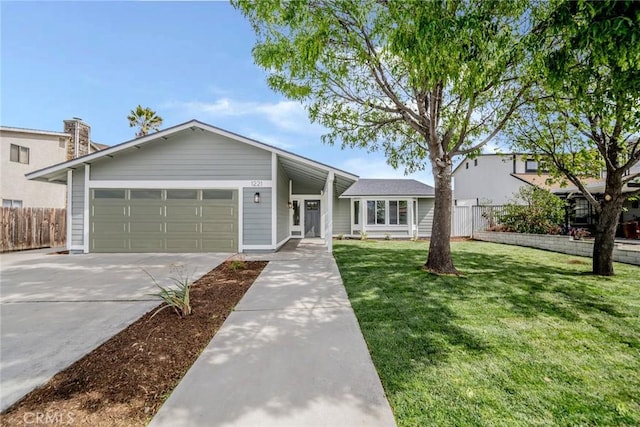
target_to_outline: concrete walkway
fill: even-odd
[[[271,261],[151,422],[151,427],[174,426],[297,426],[395,426],[395,422],[345,290],[335,262],[320,240],[304,241],[293,251],[289,245],[278,253],[247,256],[249,260],[267,259]]]

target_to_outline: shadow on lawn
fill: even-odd
[[[394,358],[385,355],[385,362],[393,358],[395,364],[408,363],[434,364],[445,360],[451,351],[461,350],[471,353],[481,353],[490,349],[490,344],[480,335],[467,328],[460,327],[460,314],[455,311],[455,304],[477,304],[480,311],[484,307],[495,307],[496,311],[505,310],[508,317],[554,317],[561,321],[578,322],[588,318],[589,324],[616,340],[634,347],[640,346],[639,339],[621,335],[615,323],[626,323],[626,314],[600,294],[595,286],[575,279],[588,273],[585,267],[551,265],[521,258],[506,251],[496,254],[483,252],[482,246],[455,252],[454,261],[457,267],[467,275],[462,277],[447,277],[431,275],[422,270],[427,254],[424,248],[394,250],[372,245],[360,246],[339,246],[335,247],[336,259],[346,259],[344,268],[339,264],[348,293],[373,353],[378,348],[393,348],[398,357]],[[389,366],[380,369],[400,370],[402,366]],[[385,345],[376,346],[375,341],[385,341]]]

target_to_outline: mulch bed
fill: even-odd
[[[153,317],[154,309],[87,355],[56,375],[45,385],[33,391],[6,411],[0,417],[0,424],[4,426],[41,425],[143,426],[149,421],[212,338],[238,302],[258,276],[267,263],[260,261],[227,261],[195,282],[191,289],[192,315],[181,320],[170,307],[161,311]]]

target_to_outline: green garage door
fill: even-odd
[[[90,252],[236,252],[238,247],[238,195],[236,190],[154,189],[92,189],[90,211]]]

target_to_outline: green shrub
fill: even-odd
[[[242,260],[234,260],[230,263],[229,267],[232,271],[236,272],[238,270],[245,269],[246,267],[246,262]]]
[[[159,292],[151,295],[160,297],[163,300],[164,304],[153,313],[152,318],[161,311],[167,308],[172,308],[181,319],[192,314],[192,308],[190,302],[190,288],[192,284],[187,274],[181,274],[176,278],[172,277],[171,279],[177,287],[174,288],[161,286],[150,273],[144,270],[146,274],[150,277],[153,282],[160,290]]]
[[[558,234],[562,231],[560,225],[563,221],[565,210],[565,202],[561,199],[550,192],[536,187],[523,187],[515,196],[511,203],[504,205],[504,211],[498,214],[498,219],[501,225],[508,231],[523,233],[542,234]]]

